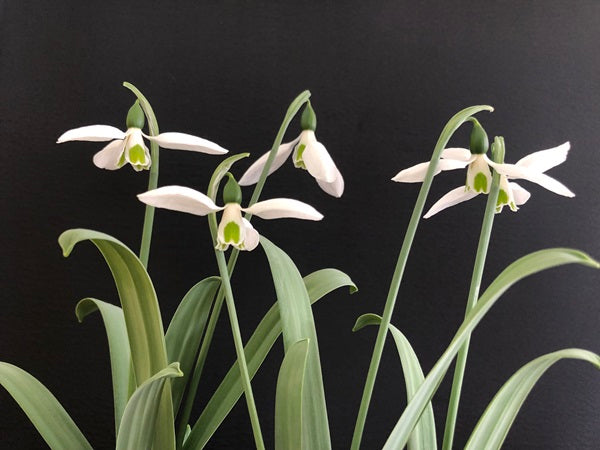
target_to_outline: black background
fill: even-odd
[[[326,145],[346,179],[346,191],[340,200],[325,195],[308,175],[287,164],[269,179],[262,198],[291,196],[315,205],[326,217],[321,223],[294,221],[255,221],[257,228],[289,253],[304,275],[323,267],[337,267],[351,275],[361,290],[356,296],[340,290],[314,306],[334,448],[348,448],[376,331],[350,332],[355,319],[364,312],[381,313],[397,255],[419,187],[388,181],[398,170],[428,159],[442,127],[456,111],[474,104],[492,104],[497,111],[478,115],[489,134],[505,136],[509,163],[535,151],[571,140],[572,150],[566,163],[549,172],[578,194],[574,199],[560,197],[526,181],[522,183],[533,195],[517,214],[507,210],[496,218],[483,286],[516,258],[541,248],[559,246],[580,248],[600,258],[598,183],[600,64],[600,4],[594,1],[416,2],[397,1],[375,2],[39,2],[2,1],[1,121],[0,184],[2,219],[0,358],[30,371],[57,396],[95,448],[114,446],[109,360],[103,328],[98,316],[78,325],[73,312],[78,299],[87,296],[118,302],[109,272],[92,245],[82,245],[65,261],[55,240],[65,228],[86,227],[110,233],[137,250],[144,211],[134,195],[145,190],[146,173],[101,171],[90,162],[101,143],[54,144],[57,136],[67,129],[95,123],[124,127],[124,116],[134,98],[120,83],[133,81],[151,101],[162,131],[183,131],[214,140],[235,153],[249,150],[254,158],[270,147],[288,103],[303,89],[310,88],[319,123],[316,136]],[[599,272],[570,265],[534,276],[511,288],[474,333],[457,430],[457,446],[462,446],[486,405],[505,380],[522,365],[541,354],[572,346],[600,352]],[[392,322],[408,335],[426,371],[435,363],[461,322],[485,199],[478,198],[420,223]],[[506,441],[506,448],[593,448],[599,437],[600,375],[591,365],[566,360],[550,370],[533,390]],[[159,210],[149,265],[166,324],[184,293],[199,279],[217,272],[205,219]],[[393,345],[387,343],[363,440],[364,449],[380,448],[406,404],[401,369]],[[246,339],[275,298],[263,251],[243,254],[233,279],[243,335]],[[172,151],[162,151],[160,185],[180,184],[204,190],[214,167],[223,158]],[[45,443],[4,390],[0,394],[0,445],[5,448],[41,448]],[[283,352],[279,342],[253,382],[266,441],[272,447],[275,380]],[[222,316],[210,354],[196,414],[235,358],[226,315]],[[210,448],[248,448],[252,442],[245,404],[242,400],[211,441]],[[464,181],[464,172],[455,171],[436,177],[427,205]],[[450,384],[446,379],[433,402],[441,434]],[[450,142],[457,147],[467,145],[468,126]],[[286,137],[293,138],[300,128],[295,120]],[[238,177],[250,160],[235,166]]]

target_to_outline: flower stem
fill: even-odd
[[[429,192],[439,159],[444,148],[455,131],[472,115],[482,110],[493,111],[492,107],[483,105],[470,107],[461,111],[451,118],[444,128],[436,144],[427,173],[420,190],[404,239],[397,262],[390,286],[376,340],[365,384],[352,440],[351,450],[359,450],[367,415],[388,329],[406,264],[427,196]]]
[[[140,249],[140,255],[139,257],[145,268],[147,268],[151,242],[155,208],[151,206],[147,205],[145,209],[144,221]],[[147,121],[150,136],[155,136],[159,134],[159,130],[157,121],[151,105],[146,98],[135,86],[128,82],[124,82],[123,86],[129,89],[136,95],[145,114]],[[157,188],[159,171],[159,147],[157,143],[151,141],[151,165],[149,173],[148,186],[148,191],[152,190]]]
[[[181,415],[177,436],[177,449],[181,448],[186,429],[197,392],[198,387],[208,352],[220,314],[225,294],[223,284],[218,292],[205,333],[192,376]],[[277,134],[272,146],[269,157],[264,167],[260,177],[255,187],[250,201],[249,206],[257,202],[260,196],[268,175],[270,168],[289,125],[291,121],[311,95],[309,91],[305,90],[295,98],[289,106]],[[239,250],[235,248],[232,251],[227,263],[227,272],[229,277],[232,276],[239,254]],[[213,242],[216,242],[216,236],[211,228]],[[245,218],[251,221],[251,215],[246,213]]]
[[[255,443],[258,450],[263,450],[265,448],[262,436],[257,412],[252,390],[245,356],[244,347],[237,317],[233,295],[230,282],[229,272],[223,251],[215,250],[218,265],[221,278],[221,285],[225,293],[225,298],[229,314],[231,327],[235,345],[238,365],[240,369],[242,383],[244,390],[253,431]]]
[[[493,225],[499,191],[499,185],[500,175],[495,171],[486,205],[470,286],[466,307],[465,316],[475,307],[478,297]],[[450,450],[453,446],[454,435],[464,375],[470,342],[470,335],[459,351],[457,358],[445,426],[442,450]],[[496,137],[492,147],[492,156],[495,162],[503,163],[505,150],[503,137]]]

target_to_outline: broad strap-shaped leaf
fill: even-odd
[[[214,298],[220,283],[220,277],[209,277],[194,285],[185,295],[177,309],[171,321],[165,337],[168,359],[170,363],[179,361],[183,376],[171,381],[174,415],[176,416],[182,399],[187,382],[193,369],[194,363]]]
[[[319,353],[317,337],[310,301],[302,278],[294,263],[287,254],[267,239],[261,236],[260,242],[267,256],[271,270],[279,307],[285,353],[287,353],[295,342],[305,339],[309,339],[309,351],[305,377],[305,388],[303,392],[303,446],[308,449],[326,449],[331,448],[328,420]]]
[[[64,232],[58,239],[65,256],[69,255],[76,244],[88,239],[97,247],[104,257],[112,273],[120,299],[128,334],[136,382],[138,386],[167,366],[167,358],[163,327],[157,297],[149,275],[138,257],[126,246],[116,239],[106,234],[86,229],[73,229]],[[174,439],[172,426],[168,426],[173,422],[172,398],[167,384],[165,399],[160,405],[158,439],[161,449],[168,449]]]
[[[169,378],[179,377],[183,375],[179,368],[179,363],[173,363],[144,382],[134,393],[131,397],[124,412],[117,438],[116,450],[148,449],[159,449],[168,448],[156,443],[155,439],[161,405],[165,398],[164,389]],[[168,425],[173,428],[173,421],[169,424],[159,424]],[[174,437],[171,448],[175,447]]]
[[[27,372],[9,363],[0,362],[0,383],[11,395],[26,414],[51,449],[58,450],[69,450],[92,449],[92,447],[68,414],[52,393],[35,378]]]
[[[213,395],[194,426],[191,433],[184,443],[184,449],[202,449],[242,395],[243,390],[240,378],[240,372],[236,361],[230,369]],[[245,354],[250,377],[252,379],[281,333],[281,325],[279,313],[279,307],[276,302],[264,316],[245,346]],[[350,278],[340,270],[328,268],[316,271],[305,277],[304,281],[311,303],[314,303],[332,291],[344,286],[348,286],[351,293],[356,292],[357,288]]]
[[[85,298],[78,303],[75,310],[79,322],[83,322],[84,318],[95,311],[99,311],[103,320],[108,340],[111,365],[113,389],[115,421],[115,435],[117,435],[122,416],[129,398],[136,388],[128,336],[122,308],[93,298]]]
[[[385,444],[384,449],[402,449],[406,445],[412,431],[424,409],[433,396],[457,353],[464,342],[490,309],[506,290],[516,282],[532,274],[560,265],[576,263],[600,269],[600,265],[586,254],[576,250],[561,248],[555,248],[535,252],[521,258],[510,265],[496,278],[480,298],[477,304],[466,317],[450,344],[429,373],[411,401],[407,406]]]
[[[388,328],[395,342],[400,359],[403,371],[407,395],[407,402],[410,402],[416,392],[424,380],[423,372],[417,356],[408,340],[398,328],[390,324]],[[429,402],[426,407],[424,412],[412,432],[407,444],[408,450],[432,450],[437,449],[437,445],[434,414],[431,402]],[[381,317],[375,314],[364,314],[358,318],[352,331],[357,331],[368,325],[374,325],[378,326],[381,322]]]
[[[521,368],[505,383],[492,400],[481,417],[472,434],[465,448],[467,450],[476,450],[483,449],[487,450],[500,449],[521,407],[529,394],[541,376],[555,363],[563,359],[577,359],[589,362],[600,369],[600,356],[591,352],[580,349],[565,349],[538,357]]]
[[[281,365],[277,382],[275,413],[275,450],[299,450],[303,448],[302,415],[302,401],[309,345],[309,339],[295,342],[287,352]]]

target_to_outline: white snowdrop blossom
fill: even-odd
[[[217,206],[211,198],[202,193],[190,188],[179,186],[166,186],[138,195],[141,201],[151,206],[203,216],[212,213],[223,211],[218,228],[216,249],[225,251],[231,245],[236,248],[249,251],[255,249],[259,242],[259,234],[246,219],[242,218],[242,212],[246,212],[264,219],[294,218],[317,221],[322,219],[323,215],[311,206],[296,200],[284,198],[279,198],[262,201],[246,208],[235,202],[228,202],[223,206]]]
[[[269,175],[281,167],[291,154],[295,167],[307,170],[316,180],[321,189],[330,195],[340,198],[344,190],[344,181],[340,172],[323,144],[318,141],[315,134],[316,124],[316,117],[311,107],[308,103],[302,115],[302,126],[303,130],[299,136],[294,140],[280,145],[269,171]],[[257,183],[271,152],[267,152],[252,164],[239,180],[240,185],[245,186]]]
[[[92,141],[96,142],[107,141],[112,141],[100,151],[94,155],[93,161],[96,166],[103,169],[115,170],[120,168],[129,163],[136,171],[148,170],[152,163],[149,151],[143,138],[156,142],[159,146],[168,149],[174,149],[200,152],[210,154],[224,154],[229,152],[217,144],[202,138],[187,134],[175,132],[162,133],[155,136],[150,136],[143,133],[144,119],[143,112],[137,101],[131,108],[127,117],[127,131],[122,131],[115,127],[106,125],[94,125],[71,129],[64,133],[58,138],[57,143],[62,143],[70,141]]]

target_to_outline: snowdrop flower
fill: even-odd
[[[323,144],[317,141],[315,134],[316,126],[316,116],[309,101],[307,103],[301,118],[301,126],[303,130],[297,138],[290,142],[280,145],[269,171],[269,175],[277,170],[293,152],[292,159],[295,167],[307,170],[316,180],[321,189],[331,195],[339,198],[344,192],[344,181],[342,176]],[[251,165],[239,181],[240,185],[245,186],[257,183],[269,156],[269,151]]]
[[[97,167],[110,170],[116,170],[128,163],[137,171],[148,170],[151,165],[150,153],[144,142],[143,137],[155,142],[161,147],[171,149],[187,150],[212,154],[225,154],[227,150],[212,142],[205,139],[187,134],[172,132],[162,133],[156,136],[149,136],[141,132],[145,122],[144,113],[137,100],[129,110],[126,121],[127,130],[124,132],[115,127],[104,125],[93,125],[72,129],[64,133],[58,138],[57,143],[72,141],[112,141],[99,152],[94,155],[93,162]]]
[[[246,208],[241,207],[241,190],[238,184],[230,173],[228,173],[229,179],[223,191],[224,206],[218,206],[206,195],[190,188],[179,186],[166,186],[138,195],[139,200],[149,205],[201,216],[220,211],[224,211],[218,227],[216,249],[224,251],[231,245],[241,250],[253,250],[259,244],[259,234],[248,221],[241,216],[243,211],[265,219],[294,218],[317,221],[322,219],[323,215],[311,206],[296,200],[284,198],[279,198],[262,201]]]

